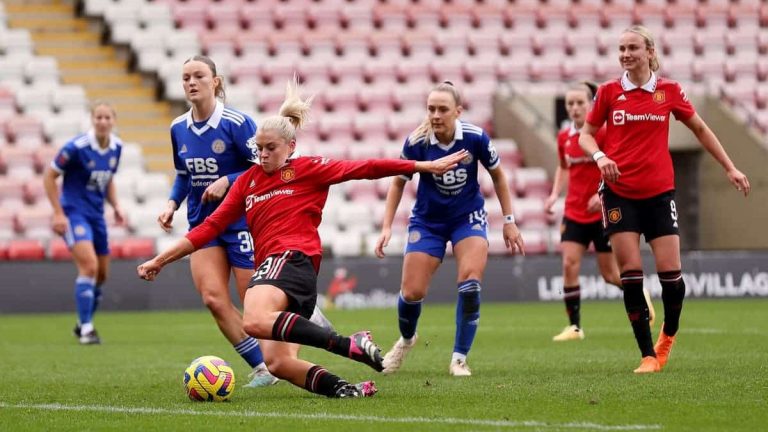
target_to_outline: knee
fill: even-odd
[[[290,367],[291,361],[290,357],[284,355],[274,354],[268,352],[264,352],[264,359],[268,369],[271,374],[277,377],[282,378],[290,375]]]
[[[243,331],[247,334],[258,339],[272,339],[272,323],[252,315],[247,315],[243,317]],[[268,353],[263,352],[265,360],[269,366],[270,372],[272,369],[271,365],[269,362],[268,357]]]
[[[418,287],[410,284],[404,283],[401,288],[400,294],[403,299],[408,302],[416,302],[420,301],[424,299],[426,295],[427,289],[426,287]]]
[[[87,261],[80,264],[78,270],[79,276],[82,276],[94,279],[97,284],[101,282],[97,279],[98,273],[98,265],[96,261],[91,262]]]
[[[563,268],[563,272],[566,277],[569,276],[573,277],[578,275],[580,268],[580,260],[573,257],[567,256],[563,256],[563,262],[562,266]]]
[[[202,300],[205,306],[215,315],[223,313],[225,309],[230,307],[231,302],[227,295],[211,290],[202,290],[201,293]]]

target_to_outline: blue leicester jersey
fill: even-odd
[[[191,110],[175,119],[171,125],[171,135],[174,163],[177,175],[170,199],[179,204],[187,197],[188,220],[191,227],[195,227],[216,209],[220,201],[202,203],[201,198],[206,188],[222,176],[227,176],[231,186],[239,174],[248,169],[256,160],[256,148],[253,140],[256,130],[256,125],[250,117],[238,111],[225,106],[218,101],[216,107],[210,118],[204,122],[194,122]],[[245,229],[245,221],[242,219],[232,226],[238,229]]]
[[[122,142],[114,135],[109,136],[109,145],[105,148],[100,148],[93,130],[78,136],[68,142],[61,148],[51,164],[52,169],[63,175],[61,202],[62,207],[66,213],[76,212],[88,217],[103,217],[105,200],[108,186],[118,167],[122,149]]]
[[[413,216],[434,221],[451,221],[484,207],[484,200],[481,194],[478,179],[478,160],[487,169],[494,169],[500,164],[499,157],[488,136],[480,127],[456,120],[454,141],[448,145],[440,144],[433,133],[412,143],[407,139],[403,148],[401,158],[418,161],[432,161],[464,149],[470,152],[468,156],[459,163],[457,167],[441,175],[427,174],[420,174],[416,202],[412,212]]]

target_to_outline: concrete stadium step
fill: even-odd
[[[33,31],[40,31],[48,33],[52,33],[68,31],[87,31],[89,28],[89,21],[82,19],[75,19],[68,15],[60,16],[55,15],[48,18],[35,17],[33,18],[18,18],[8,19],[8,25],[14,27],[23,27]]]
[[[99,21],[75,17],[75,0],[4,0],[8,26],[12,28],[27,28],[30,32],[37,55],[53,56],[57,59],[62,83],[83,86],[90,100],[107,100],[114,106],[118,114],[118,132],[124,141],[139,143],[147,156],[147,169],[173,172],[169,131],[169,126],[175,115],[170,103],[156,100],[156,84],[153,78],[129,71],[128,62],[129,52],[123,47],[108,46],[102,44],[103,24]]]
[[[41,44],[36,44],[35,50],[38,55],[51,56],[55,56],[62,61],[73,62],[85,60],[92,61],[98,61],[103,62],[115,58],[116,54],[116,50],[110,46],[104,46],[96,44],[76,45],[68,45],[64,46]]]

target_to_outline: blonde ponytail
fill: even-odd
[[[300,87],[298,77],[294,75],[293,79],[286,84],[286,97],[279,110],[279,114],[275,116],[271,116],[263,120],[259,128],[262,130],[275,130],[287,141],[295,140],[296,131],[308,123],[309,119],[309,114],[314,96],[309,97],[305,100],[301,100]]]

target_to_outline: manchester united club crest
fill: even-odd
[[[608,211],[608,215],[607,217],[609,222],[615,224],[619,222],[622,218],[621,210],[618,208],[613,208],[615,209],[611,209]]]
[[[214,153],[219,154],[223,153],[226,149],[226,145],[223,140],[219,139],[217,139],[213,141],[211,148]]]
[[[662,103],[665,102],[665,92],[662,90],[658,90],[654,92],[653,97],[654,102],[658,103]]]
[[[296,174],[295,173],[295,169],[292,167],[286,167],[288,168],[283,168],[281,171],[281,180],[287,183],[291,181],[295,178]]]

